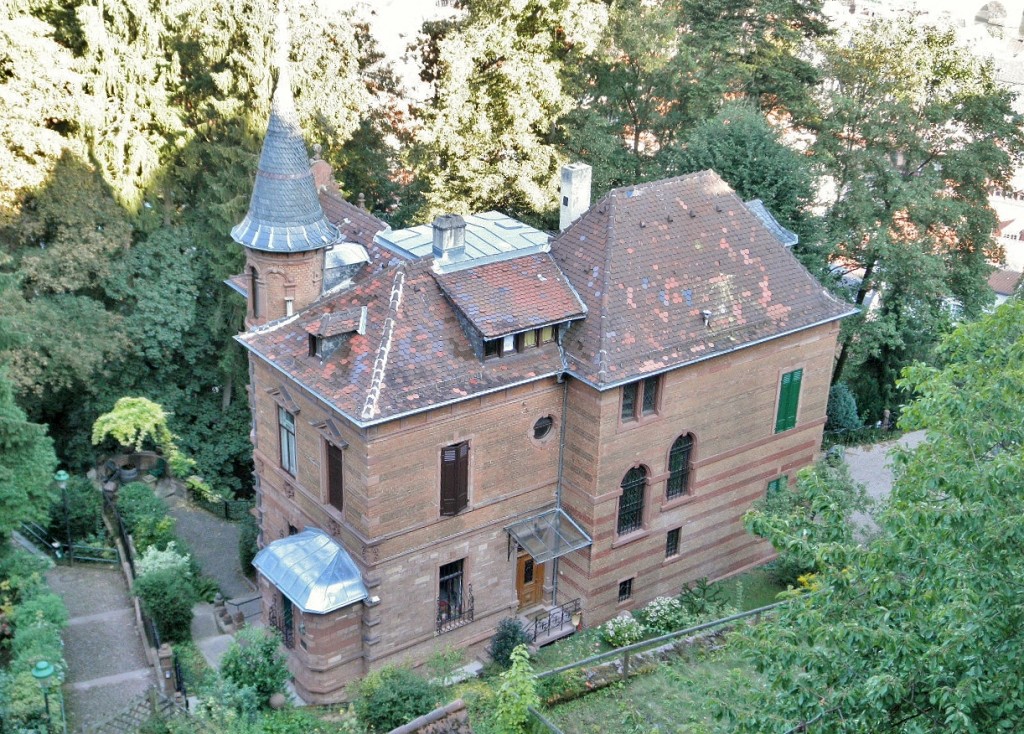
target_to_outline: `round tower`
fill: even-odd
[[[245,247],[248,294],[246,329],[287,316],[314,302],[321,295],[324,266],[324,252],[342,239],[338,229],[326,219],[320,203],[294,105],[286,61],[281,64],[248,212],[242,221],[231,230],[233,240]]]

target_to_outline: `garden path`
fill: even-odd
[[[894,478],[890,465],[889,455],[897,447],[913,448],[925,439],[925,431],[921,430],[908,433],[895,440],[871,445],[850,447],[846,449],[845,456],[852,477],[855,481],[864,484],[870,497],[877,503],[887,497],[891,489]],[[856,513],[852,518],[854,525],[862,529],[863,533],[868,534],[877,528],[872,517],[865,513]]]
[[[73,566],[57,566],[49,570],[46,575],[49,587],[62,597],[69,613],[69,623],[63,634],[68,669],[63,691],[69,730],[77,730],[86,723],[97,723],[120,711],[137,700],[157,680],[145,654],[140,630],[137,626],[133,606],[123,574],[116,567],[97,567],[78,564]],[[51,698],[51,706],[58,706],[59,702]]]

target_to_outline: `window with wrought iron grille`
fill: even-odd
[[[669,459],[669,467],[670,475],[668,480],[666,494],[668,500],[688,494],[690,481],[690,458],[693,446],[693,437],[690,433],[677,438],[670,450]]]
[[[618,602],[624,602],[632,597],[632,593],[633,577],[619,582],[618,597]]]
[[[658,396],[661,376],[654,376],[624,385],[622,389],[620,417],[622,421],[629,421],[638,420],[642,417],[656,414],[658,407]]]
[[[666,547],[665,554],[666,558],[674,557],[679,554],[679,550],[681,531],[680,527],[672,530],[668,531],[666,538]]]
[[[450,563],[442,565],[439,570],[439,578],[437,612],[437,632],[443,632],[473,621],[473,600],[471,586],[464,587],[464,558]]]
[[[296,453],[295,420],[294,415],[283,408],[279,407],[280,456],[281,460],[281,467],[294,477],[297,468]]]
[[[623,535],[642,528],[643,522],[644,496],[647,483],[647,471],[641,467],[634,467],[628,471],[621,482],[622,494],[619,500],[617,528],[617,535]]]

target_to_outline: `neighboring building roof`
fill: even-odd
[[[465,257],[476,265],[495,259],[507,258],[511,254],[524,254],[547,251],[549,238],[547,234],[499,212],[491,211],[485,213],[465,216]],[[433,230],[431,225],[420,225],[400,230],[382,232],[374,239],[377,243],[409,259],[432,257]]]
[[[795,246],[799,241],[798,235],[790,230],[782,226],[775,217],[759,198],[744,202],[747,209],[757,217],[762,223],[784,246],[791,247]]]
[[[1017,286],[1021,279],[1022,273],[1014,270],[1006,269],[1000,269],[992,272],[988,279],[988,284],[996,294],[1006,296],[1014,295]]]
[[[274,541],[258,552],[253,560],[253,566],[303,612],[325,614],[365,599],[369,596],[358,569],[345,549],[321,529],[308,528],[301,533]]]
[[[491,339],[533,328],[584,317],[586,308],[549,254],[529,255],[437,275],[440,287],[467,319],[480,331],[484,338]]]
[[[430,260],[419,260],[394,266],[379,260],[364,267],[352,286],[327,297],[297,315],[259,327],[237,337],[242,344],[359,424],[367,425],[557,373],[563,369],[558,343],[547,343],[519,354],[481,361],[459,323],[456,313],[435,279]],[[328,315],[366,305],[365,333],[350,333],[327,360],[309,356],[307,330]]]
[[[242,221],[231,230],[231,237],[240,244],[251,249],[276,252],[297,252],[317,249],[336,243],[340,237],[338,229],[324,215],[310,168],[310,163],[294,107],[287,67],[283,67],[280,72],[257,170],[248,212]]]
[[[714,172],[705,172],[613,190],[552,242],[552,255],[588,307],[588,318],[573,323],[563,340],[569,372],[602,389],[847,316],[855,309],[828,294]],[[710,312],[705,327],[704,311]]]

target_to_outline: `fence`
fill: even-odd
[[[700,632],[728,625],[734,622],[753,617],[758,620],[763,615],[789,602],[781,601],[769,605],[746,611],[716,620],[673,632],[599,654],[536,674],[535,678],[539,680],[577,668],[620,658],[621,679],[626,680],[630,674],[630,663],[634,655],[657,648],[680,638],[691,636]],[[559,728],[532,707],[530,711],[536,724],[555,734],[563,734]]]
[[[35,545],[58,561],[104,563],[115,564],[119,563],[119,555],[116,547],[93,546],[84,544],[63,542],[52,537],[47,529],[33,522],[26,521],[21,523],[20,532]]]
[[[239,521],[249,514],[254,506],[254,502],[250,500],[230,500],[222,499],[210,500],[203,498],[194,492],[190,492],[191,500],[198,506],[217,516],[230,521]]]
[[[235,618],[240,611],[246,619],[260,615],[262,596],[258,594],[251,597],[238,600],[226,600],[225,605],[230,608],[232,618]]]

